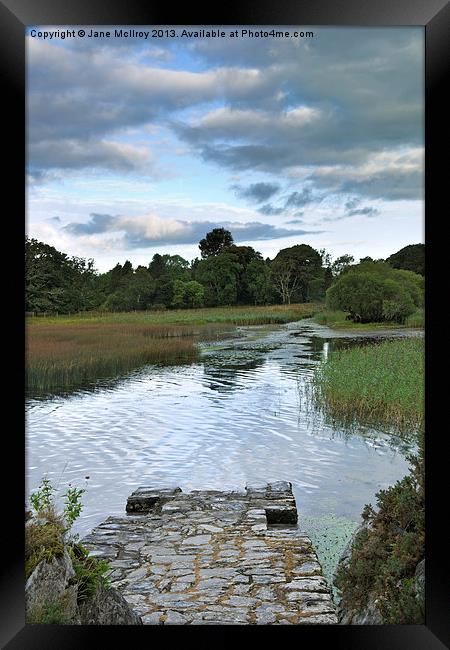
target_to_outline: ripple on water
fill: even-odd
[[[361,435],[351,435],[326,423],[320,414],[306,408],[302,395],[314,364],[321,355],[320,345],[302,328],[300,337],[290,336],[296,333],[294,325],[266,332],[253,347],[235,338],[232,350],[208,350],[203,363],[177,367],[148,366],[113,384],[46,399],[30,399],[27,403],[27,475],[29,490],[35,489],[45,473],[65,487],[69,482],[87,488],[82,515],[76,524],[76,532],[83,534],[108,515],[122,513],[129,493],[141,485],[179,485],[184,489],[241,488],[248,481],[288,480],[292,482],[300,513],[309,516],[332,515],[358,521],[363,505],[373,500],[376,491],[393,483],[407,472],[408,466],[404,456],[407,446],[397,450],[388,436],[372,430],[361,430]],[[241,334],[252,333],[251,328],[245,328]]]

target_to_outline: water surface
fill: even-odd
[[[376,492],[391,485],[409,471],[405,456],[412,448],[404,441],[374,429],[359,427],[352,433],[327,423],[306,399],[306,388],[316,363],[334,347],[387,335],[392,336],[409,334],[404,330],[372,333],[336,332],[307,320],[287,325],[237,328],[229,339],[202,344],[201,362],[177,367],[149,366],[128,374],[118,381],[105,382],[65,396],[31,397],[27,400],[27,494],[36,488],[45,473],[63,490],[70,484],[88,488],[83,497],[84,509],[73,530],[83,535],[110,514],[123,514],[128,495],[139,486],[180,486],[183,490],[241,488],[250,481],[288,480],[292,482],[302,524],[302,516],[326,561],[325,537],[332,537],[333,529],[341,531],[333,548],[333,558],[353,530],[365,503],[374,502]]]

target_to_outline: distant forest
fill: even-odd
[[[119,311],[191,308],[206,306],[285,304],[324,300],[332,284],[336,288],[339,279],[349,271],[360,271],[367,275],[385,268],[397,269],[424,276],[424,244],[408,245],[384,260],[361,259],[357,265],[352,255],[343,255],[334,260],[324,249],[318,250],[304,243],[280,250],[273,260],[267,259],[250,246],[239,246],[235,244],[231,233],[223,228],[215,228],[199,242],[201,257],[189,262],[179,255],[155,254],[147,266],[139,265],[135,269],[129,260],[104,273],[98,273],[94,260],[68,256],[49,245],[31,238],[26,238],[26,311],[37,313],[71,313],[90,310]],[[403,276],[389,276],[390,300],[398,298]],[[391,283],[397,283],[397,290]],[[336,290],[333,297],[336,303]]]

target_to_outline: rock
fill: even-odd
[[[99,625],[138,625],[142,624],[140,617],[133,611],[125,599],[116,589],[99,585],[93,597],[80,604],[78,602],[78,586],[75,580],[76,574],[66,545],[61,557],[54,556],[49,560],[41,560],[27,580],[25,587],[25,598],[27,618],[30,622],[45,623],[60,623],[80,625],[94,624]]]
[[[44,608],[57,605],[63,619],[70,619],[76,611],[77,599],[77,589],[68,584],[70,580],[75,574],[71,559],[65,547],[62,557],[53,556],[50,560],[42,560],[35,568],[27,580],[25,587],[25,598],[27,617],[33,617],[42,613]]]
[[[268,525],[287,524],[296,524],[298,520],[297,510],[295,506],[283,505],[275,505],[266,508],[265,511]]]
[[[180,487],[163,489],[156,489],[141,487],[134,492],[128,498],[126,506],[126,511],[130,513],[136,512],[141,513],[149,512],[158,505],[163,505],[167,499],[168,500],[181,493]]]
[[[337,610],[339,624],[344,625],[382,625],[384,622],[373,597],[369,597],[367,604],[364,609],[358,611],[352,610],[347,610],[338,605]]]
[[[82,625],[142,625],[142,620],[133,610],[121,594],[115,589],[101,585],[97,589],[94,596],[79,607],[80,617],[80,621]]]

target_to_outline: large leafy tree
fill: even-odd
[[[272,300],[275,292],[269,265],[263,259],[254,259],[246,266],[245,277],[246,285],[251,301],[257,304],[269,304]]]
[[[70,257],[51,246],[35,239],[27,238],[25,245],[26,311],[46,312],[47,311],[65,313],[73,311],[83,310],[91,306],[91,293],[95,274],[94,261],[76,257]]]
[[[205,288],[205,301],[208,306],[231,305],[236,303],[238,294],[238,281],[242,266],[238,263],[236,255],[225,251],[216,256],[211,256],[202,260],[196,265],[195,274],[196,281],[201,283]]]
[[[233,244],[233,238],[230,232],[223,228],[215,228],[207,234],[199,243],[199,248],[201,252],[201,257],[204,259],[209,257],[218,255],[222,251]]]
[[[172,303],[172,307],[183,308],[198,308],[203,306],[205,290],[204,286],[195,280],[191,280],[187,282],[180,280],[174,280],[174,289]]]
[[[247,304],[253,301],[253,295],[248,283],[249,281],[248,273],[247,273],[249,266],[253,262],[262,262],[262,255],[250,246],[240,246],[232,245],[226,248],[227,253],[234,255],[237,262],[240,266],[240,270],[237,282],[237,302],[241,304]]]
[[[425,276],[425,245],[420,243],[419,244],[409,245],[403,248],[390,256],[386,260],[393,268],[406,270]]]
[[[155,281],[156,289],[154,299],[155,304],[161,304],[167,307],[172,306],[174,295],[174,284],[175,280],[181,280],[187,282],[190,278],[189,262],[179,255],[161,254],[155,254],[149,266],[149,272],[151,276]]]
[[[290,304],[294,299],[305,303],[310,297],[312,281],[323,278],[322,257],[320,253],[310,246],[305,244],[301,244],[280,250],[272,263],[272,279],[276,290],[281,296],[283,303]]]

